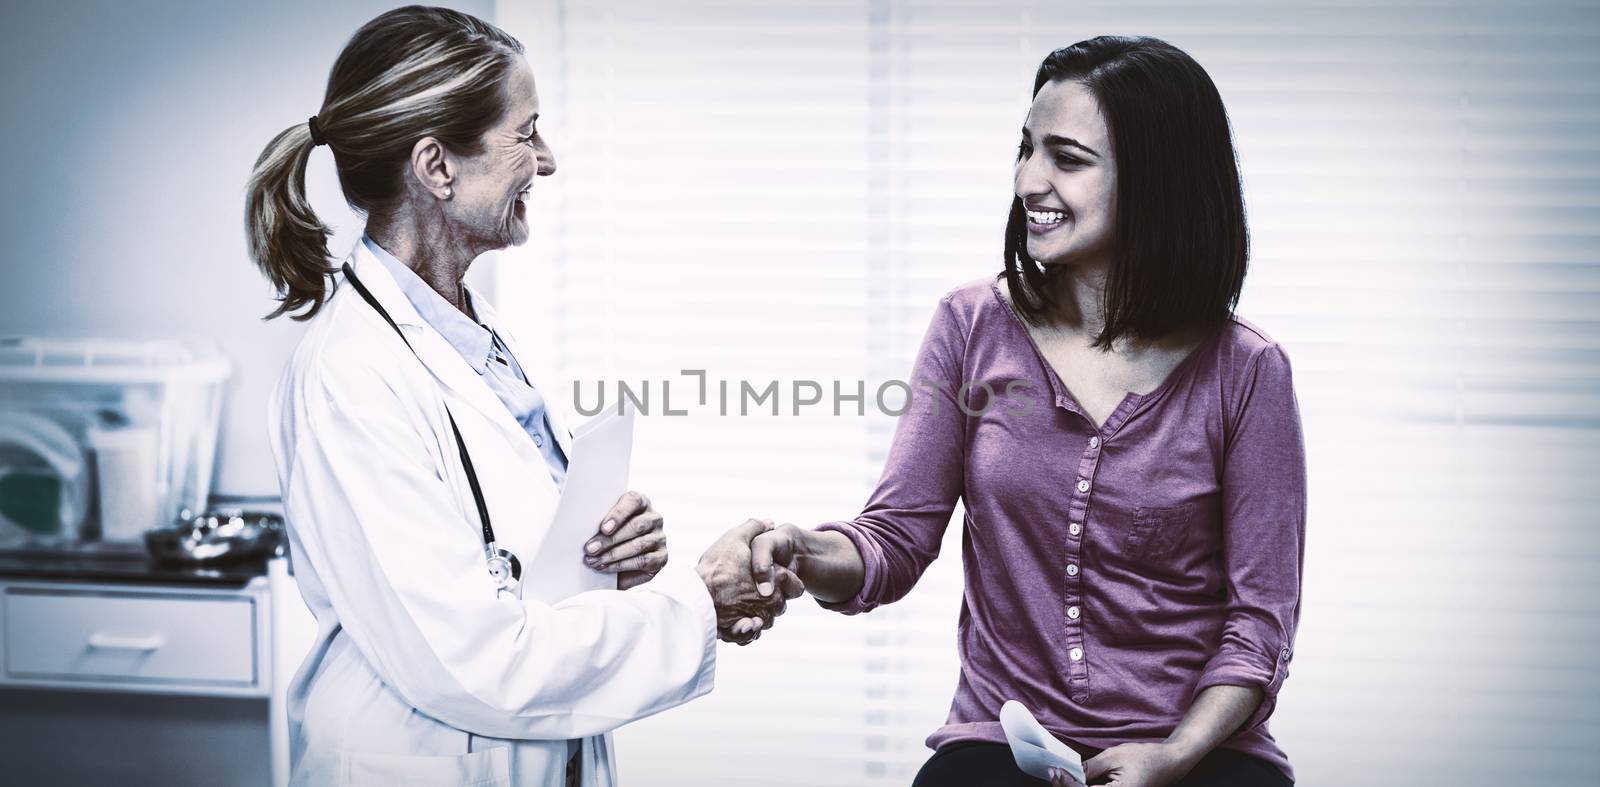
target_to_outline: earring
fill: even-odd
[[[452,196],[452,191],[448,186],[444,190],[443,197],[447,199]]]

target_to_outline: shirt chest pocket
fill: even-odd
[[[1196,525],[1197,506],[1192,502],[1174,506],[1156,507],[1140,507],[1135,509],[1130,526],[1123,540],[1123,551],[1133,561],[1152,561],[1170,558],[1182,551]]]

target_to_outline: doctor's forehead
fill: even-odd
[[[533,74],[525,59],[519,59],[507,76],[504,89],[505,93],[506,121],[518,128],[526,128],[536,119],[540,111],[539,99]]]

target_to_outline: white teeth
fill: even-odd
[[[1045,225],[1049,225],[1059,223],[1063,220],[1065,215],[1063,212],[1049,211],[1034,211],[1030,210],[1026,212],[1029,218],[1033,223]]]

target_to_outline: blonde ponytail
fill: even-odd
[[[505,112],[504,81],[523,51],[522,44],[495,26],[470,15],[439,7],[407,6],[378,15],[355,33],[334,64],[321,108],[315,117],[319,138],[314,142],[309,122],[293,125],[270,142],[256,163],[249,182],[245,218],[251,257],[277,290],[281,304],[267,319],[304,309],[292,319],[312,318],[327,300],[330,277],[339,269],[331,264],[327,243],[333,232],[318,219],[305,198],[305,165],[315,144],[329,144],[347,204],[362,214],[381,217],[404,195],[403,171],[415,141],[431,135],[452,150],[473,156],[481,152],[483,136]]]
[[[245,223],[251,257],[277,290],[280,305],[265,319],[271,319],[304,309],[301,314],[291,314],[292,319],[303,321],[312,318],[326,301],[330,275],[338,269],[331,265],[327,244],[333,232],[318,219],[306,198],[305,177],[306,165],[314,146],[308,124],[299,123],[283,131],[268,144],[254,166],[247,188]]]

